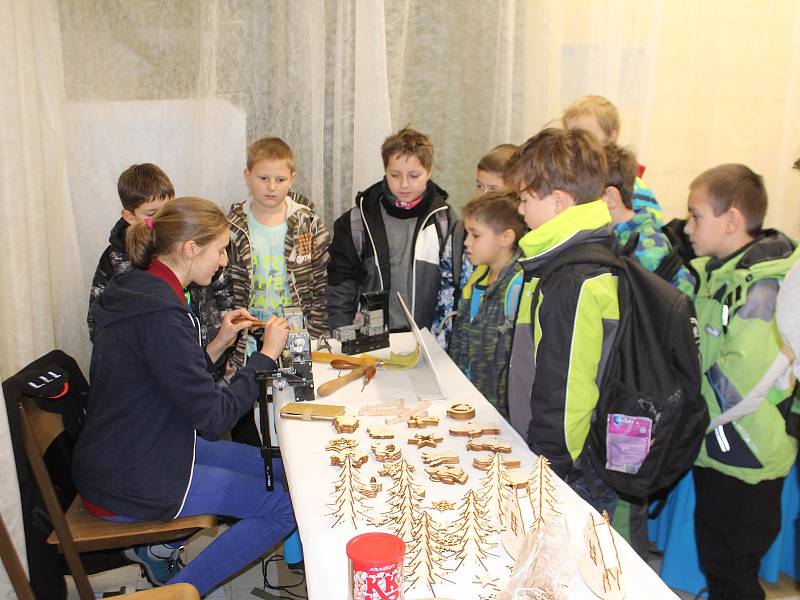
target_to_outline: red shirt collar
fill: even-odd
[[[186,301],[183,289],[177,277],[171,269],[157,258],[153,258],[149,267],[145,272],[163,280],[171,287],[183,304],[187,302]]]

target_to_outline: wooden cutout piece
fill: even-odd
[[[454,510],[456,506],[455,503],[447,500],[436,501],[432,502],[432,508],[440,512],[445,512],[450,510]]]
[[[388,427],[378,425],[374,425],[367,428],[367,433],[371,439],[394,439],[394,433],[392,429]]]
[[[494,454],[488,454],[475,457],[473,460],[473,467],[483,471],[488,471],[490,468]],[[504,456],[501,458],[503,467],[510,469],[515,469],[521,467],[521,460],[512,456]]]
[[[358,440],[351,438],[336,438],[329,441],[326,447],[326,451],[341,452],[349,450],[355,450],[358,446]]]
[[[447,417],[457,420],[472,420],[475,416],[475,410],[472,405],[464,403],[456,403],[447,408]]]
[[[341,434],[344,433],[353,433],[359,428],[359,421],[358,417],[350,415],[342,415],[334,418],[334,423],[337,433]]]
[[[421,433],[417,433],[413,438],[408,439],[408,444],[415,445],[419,448],[428,447],[436,448],[438,444],[443,441],[443,436],[433,433],[429,433],[425,434]]]
[[[517,472],[508,472],[505,484],[516,490],[529,488],[529,483],[530,475],[525,473]]]
[[[442,465],[437,467],[429,467],[425,469],[431,480],[441,482],[450,485],[457,483],[464,485],[468,479],[468,475],[464,472],[463,467],[451,465]]]
[[[394,479],[398,476],[402,462],[387,462],[378,470],[378,475],[386,477],[390,477]],[[415,470],[414,466],[410,464],[406,464],[407,468],[412,474]]]
[[[448,453],[436,453],[428,451],[422,451],[422,460],[426,465],[435,467],[444,464],[457,464],[460,462],[458,454],[450,452]]]
[[[407,421],[407,426],[410,428],[418,428],[420,429],[433,426],[437,426],[439,422],[439,418],[435,416],[410,416]]]
[[[401,457],[401,450],[393,443],[385,443],[381,442],[370,446],[378,462],[393,462],[399,460]]]
[[[470,439],[467,445],[467,450],[480,451],[489,451],[497,453],[511,453],[511,444],[506,439],[495,437],[491,437],[489,438],[482,438]]]
[[[449,432],[451,436],[467,437],[472,438],[491,435],[499,435],[500,429],[496,425],[490,424],[491,425],[472,423],[465,423],[467,424],[450,427]]]
[[[344,452],[332,454],[330,460],[332,466],[344,466],[345,456],[349,454],[352,457],[351,460],[353,467],[359,468],[368,461],[368,455],[357,451],[349,450]]]
[[[359,416],[376,416],[399,415],[405,410],[403,399],[394,399],[392,400],[388,400],[378,404],[374,404],[363,406],[359,411]]]
[[[383,487],[382,483],[378,482],[376,477],[372,476],[370,479],[369,487],[376,493],[381,492]]]
[[[346,407],[339,405],[318,404],[314,402],[290,402],[281,407],[280,414],[282,418],[286,418],[304,420],[332,420],[337,416],[344,415]]]

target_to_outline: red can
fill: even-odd
[[[403,569],[405,545],[401,538],[391,534],[375,532],[362,534],[353,538],[347,543],[346,550],[350,565],[349,600],[403,600]]]

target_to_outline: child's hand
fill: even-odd
[[[289,332],[287,320],[273,315],[267,322],[265,327],[263,344],[260,352],[275,360],[280,356],[284,349]]]

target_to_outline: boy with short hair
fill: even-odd
[[[96,327],[91,309],[93,305],[100,297],[113,276],[128,271],[131,267],[125,244],[125,236],[129,225],[140,222],[156,213],[167,200],[174,198],[175,192],[173,185],[166,173],[153,163],[132,164],[119,177],[117,187],[122,206],[121,217],[110,231],[109,244],[100,257],[92,282],[87,317],[90,338],[93,342]]]
[[[523,254],[520,264],[525,272],[512,346],[508,388],[510,422],[526,440],[533,451],[549,460],[554,471],[596,508],[612,513],[618,496],[582,456],[599,393],[598,386],[602,365],[606,364],[619,321],[617,278],[608,267],[587,263],[571,264],[557,270],[537,285],[548,264],[577,245],[589,243],[614,244],[608,208],[601,198],[606,185],[607,167],[602,148],[594,136],[581,129],[566,130],[550,128],[537,133],[520,147],[506,174],[506,178],[520,194],[520,211],[531,230],[518,242]]]
[[[433,327],[438,342],[444,349],[448,349],[452,332],[454,318],[462,291],[473,271],[474,266],[467,257],[464,242],[466,234],[463,221],[459,219],[453,227],[453,232],[444,249],[441,262],[441,276]],[[476,181],[476,194],[480,195],[489,192],[497,192],[508,190],[504,180],[505,169],[517,148],[514,144],[499,144],[481,158],[477,166]],[[455,247],[456,253],[455,260],[452,253]],[[454,270],[459,272],[454,276]]]
[[[649,211],[635,211],[633,207],[633,197],[635,186],[637,164],[635,156],[631,151],[612,142],[606,142],[604,150],[608,167],[608,176],[603,199],[607,204],[612,220],[614,234],[621,246],[625,247],[634,235],[639,236],[633,255],[643,267],[654,273],[671,251],[671,243]],[[687,268],[680,267],[670,283],[687,293],[693,292],[695,281]]]
[[[705,171],[692,182],[688,199],[689,219],[685,230],[698,257],[691,262],[700,277],[695,303],[699,326],[702,368],[705,375],[702,392],[716,427],[706,435],[693,471],[696,492],[695,527],[699,559],[707,579],[710,599],[732,598],[745,599],[765,598],[758,579],[759,563],[780,530],[780,500],[783,481],[797,457],[797,440],[787,435],[784,419],[776,405],[790,393],[776,385],[754,403],[747,397],[762,379],[783,346],[775,324],[775,304],[781,280],[800,255],[795,243],[778,231],[761,229],[767,206],[767,194],[761,177],[742,164],[724,164]]]
[[[294,156],[290,147],[281,138],[265,137],[248,146],[244,178],[250,192],[250,199],[232,205],[228,216],[231,234],[228,271],[235,305],[247,307],[252,316],[265,321],[272,315],[282,316],[283,306],[294,306],[302,308],[310,335],[319,336],[328,332],[325,302],[330,236],[322,220],[316,213],[312,201],[290,189],[295,177]],[[251,334],[240,337],[230,358],[231,366],[241,368],[247,355],[256,349],[256,340]]]
[[[616,106],[604,97],[596,95],[588,95],[579,98],[566,108],[562,116],[562,123],[565,129],[579,128],[591,132],[602,144],[607,141],[618,142],[621,123],[618,110]],[[662,224],[663,211],[649,187],[645,185],[641,178],[645,170],[643,165],[637,164],[637,169],[632,199],[632,205],[635,212],[648,211],[653,217],[659,228]]]
[[[522,273],[517,263],[520,256],[518,241],[526,231],[526,226],[518,212],[519,199],[515,193],[501,191],[488,193],[473,199],[463,209],[462,216],[466,232],[465,246],[468,258],[476,267],[463,290],[454,322],[452,339],[449,352],[454,361],[484,396],[504,417],[508,419],[508,401],[506,391],[508,361],[511,347],[512,332],[518,300],[522,285]]]
[[[454,213],[447,203],[448,194],[431,180],[434,150],[428,137],[410,128],[404,128],[384,141],[381,151],[385,172],[384,178],[356,196],[356,206],[336,219],[329,266],[327,298],[329,322],[332,329],[353,323],[361,293],[380,290],[389,290],[389,328],[393,331],[409,330],[395,292],[400,292],[419,327],[432,327],[440,277],[440,259],[455,220]]]

